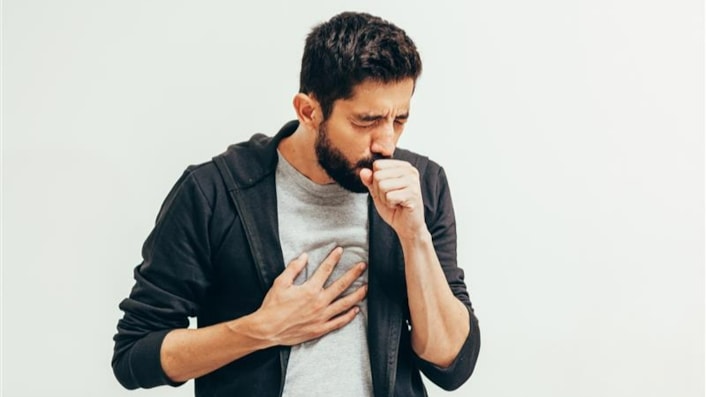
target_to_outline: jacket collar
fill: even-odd
[[[263,134],[255,134],[247,141],[232,145],[221,155],[228,160],[229,169],[233,176],[235,186],[238,190],[250,188],[257,184],[265,178],[274,174],[278,160],[277,149],[281,141],[295,132],[299,124],[298,120],[292,120],[284,125],[275,136],[271,137]]]

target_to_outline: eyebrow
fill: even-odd
[[[371,122],[380,120],[385,118],[385,116],[384,115],[376,114],[359,114],[354,116],[356,120],[363,122]],[[409,115],[409,112],[406,112],[406,113],[398,115],[395,119],[400,120],[404,120],[408,119]]]

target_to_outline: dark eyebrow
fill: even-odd
[[[377,114],[357,114],[359,115],[355,115],[355,119],[361,122],[372,122],[380,120],[385,118],[385,116]],[[408,119],[409,115],[408,111],[407,113],[401,114],[396,117],[397,120],[404,120]]]
[[[377,121],[381,119],[385,119],[383,115],[373,114],[360,114],[355,116],[355,117],[358,121],[365,122],[370,122]]]

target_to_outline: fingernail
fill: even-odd
[[[363,262],[363,263],[360,264],[360,268],[361,270],[365,270],[367,268],[367,264]]]

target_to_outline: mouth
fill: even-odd
[[[355,168],[359,170],[358,171],[364,168],[372,169],[373,163],[378,160],[385,159],[389,159],[393,157],[391,156],[385,156],[378,153],[373,153],[370,157],[363,159],[359,160],[356,164]]]
[[[381,154],[377,153],[373,153],[371,157],[371,163],[373,163],[378,160],[385,159],[390,159],[393,157],[391,156],[385,156]]]

